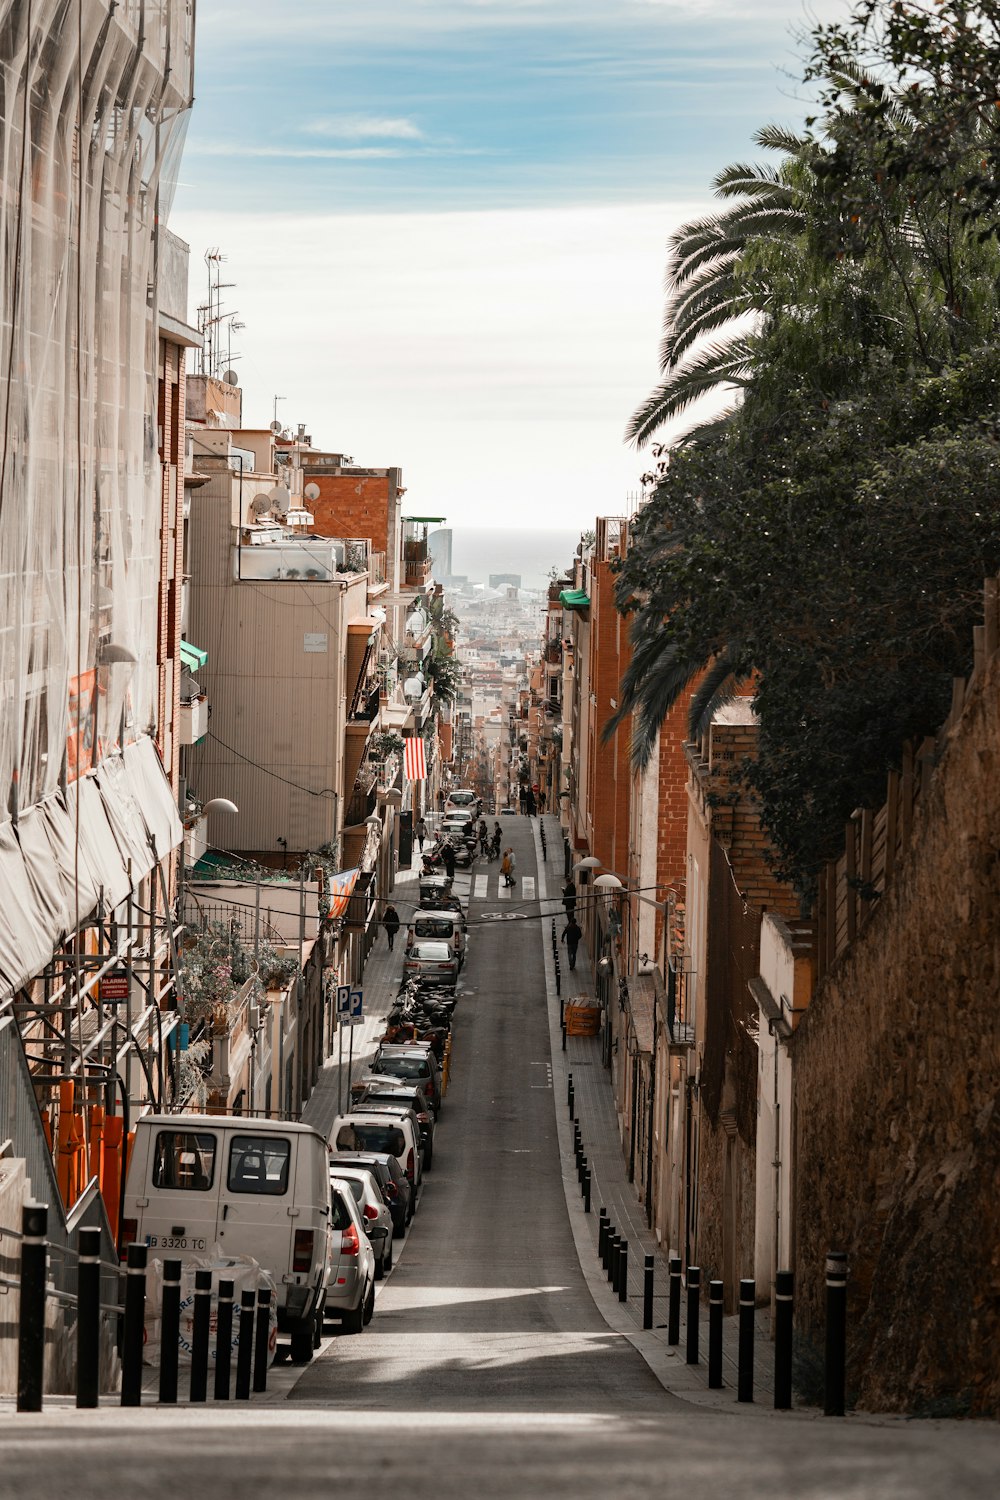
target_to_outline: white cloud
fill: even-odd
[[[342,160],[362,160],[398,158],[404,154],[400,148],[381,146],[366,146],[335,148],[314,147],[274,146],[249,142],[193,141],[186,148],[186,155],[198,157]]]
[[[353,116],[319,118],[302,126],[304,133],[327,137],[352,140],[382,139],[405,140],[423,140],[423,133],[413,121],[405,118],[369,118]]]
[[[304,421],[316,442],[347,450],[361,462],[402,465],[413,509],[430,506],[456,524],[508,524],[525,528],[587,525],[596,514],[623,510],[646,461],[621,445],[625,420],[655,382],[666,238],[676,224],[706,209],[702,203],[423,214],[177,216],[172,227],[192,244],[192,265],[197,267],[206,243],[222,244],[245,332],[241,336],[247,425],[269,422],[275,390],[288,397],[281,410],[287,422]]]

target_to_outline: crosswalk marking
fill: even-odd
[[[511,896],[512,887],[506,886],[501,878],[499,885],[498,894],[498,899],[505,899],[509,900]]]
[[[488,874],[476,874],[474,882],[474,895],[475,899],[483,900],[487,898],[489,877]]]
[[[524,876],[522,883],[522,895],[525,900],[534,900],[535,894],[535,877],[529,876]]]

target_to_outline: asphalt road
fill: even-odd
[[[380,1289],[376,1318],[363,1335],[334,1338],[286,1395],[274,1379],[267,1405],[84,1412],[50,1410],[38,1417],[0,1416],[0,1500],[68,1495],[74,1500],[107,1500],[108,1495],[221,1500],[329,1500],[330,1496],[426,1495],[434,1500],[667,1497],[702,1500],[993,1500],[1000,1470],[1000,1440],[995,1425],[829,1419],[743,1408],[722,1413],[693,1406],[665,1392],[626,1339],[609,1331],[594,1307],[577,1263],[561,1182],[544,1003],[541,924],[533,920],[481,921],[486,912],[531,912],[522,880],[535,872],[528,820],[504,819],[522,881],[513,900],[472,901],[473,941],[455,1027],[455,1072],[436,1136],[435,1163],[398,1266]]]

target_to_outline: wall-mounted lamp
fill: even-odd
[[[202,814],[215,813],[238,814],[239,810],[236,804],[228,798],[222,797],[216,797],[208,800],[202,807]]]

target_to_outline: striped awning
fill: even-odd
[[[182,661],[189,671],[193,672],[207,664],[208,658],[208,653],[186,640],[180,640],[180,652]]]

